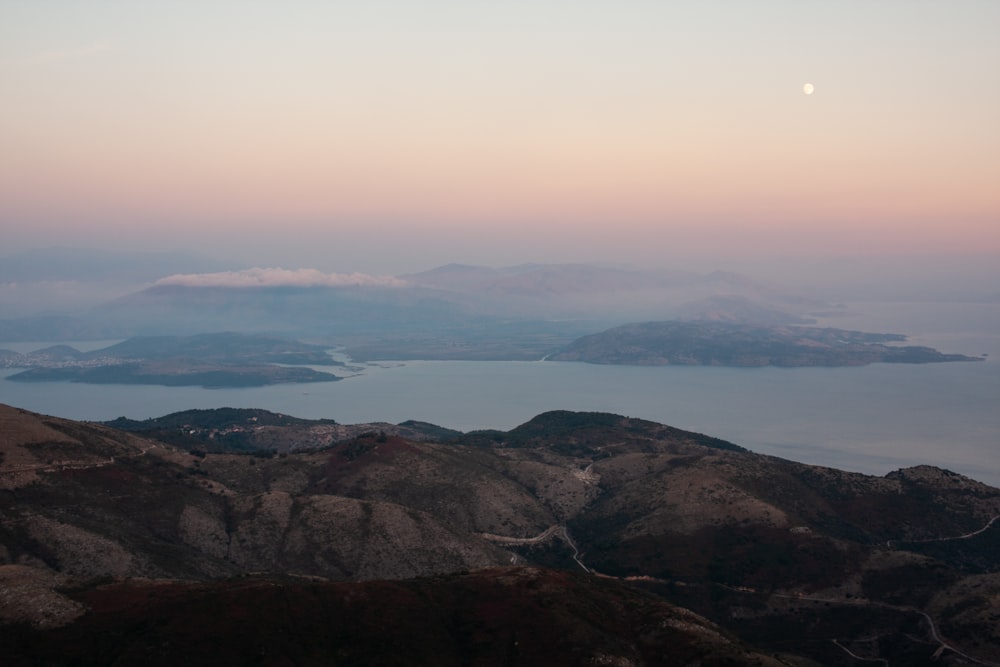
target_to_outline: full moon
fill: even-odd
[[[804,95],[811,95],[815,89],[812,83],[805,83],[802,88]]]

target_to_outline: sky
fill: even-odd
[[[146,250],[184,249],[265,266],[395,274],[453,261],[494,265],[546,261],[604,261],[649,266],[704,259],[719,267],[741,258],[918,257],[1000,257],[1000,3],[993,0],[778,1],[669,3],[657,0],[409,1],[115,1],[0,1],[0,255],[50,245]]]

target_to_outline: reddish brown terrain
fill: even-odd
[[[3,406],[0,413],[0,646],[6,664],[218,664],[690,664],[856,664],[862,660],[906,664],[988,664],[1000,662],[1000,491],[945,470],[918,466],[877,478],[758,455],[725,441],[640,420],[599,413],[549,412],[511,431],[459,434],[416,423],[403,432],[371,425],[337,431],[330,422],[304,422],[257,411],[182,414],[173,433],[168,419],[126,424],[133,432],[39,415]],[[215,451],[189,446],[195,421]],[[279,448],[283,428],[297,445]],[[242,433],[231,440],[210,434]]]

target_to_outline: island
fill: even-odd
[[[275,337],[224,332],[189,336],[153,336],[132,338],[112,346],[84,353],[67,346],[48,348],[14,358],[7,354],[3,364],[9,367],[26,367],[25,371],[9,376],[8,380],[21,382],[66,381],[96,384],[134,384],[176,386],[201,386],[210,388],[263,386],[282,383],[303,383],[337,381],[339,377],[331,373],[316,370],[307,366],[345,366],[342,362],[332,359],[324,346]]]
[[[748,367],[862,366],[874,363],[924,363],[984,360],[980,358],[958,354],[945,354],[926,346],[897,345],[906,340],[906,335],[891,333],[874,333],[804,326],[762,326],[712,321],[663,321],[628,324],[579,338],[547,358],[554,361],[578,361],[597,364],[659,366],[666,365],[694,365]]]

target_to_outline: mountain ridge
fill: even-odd
[[[278,455],[263,449],[233,453],[186,449],[104,426],[44,416],[0,406],[0,567],[10,589],[50,590],[46,609],[85,614],[69,624],[98,622],[85,611],[95,578],[183,579],[212,589],[231,577],[261,576],[294,598],[302,593],[274,577],[309,577],[341,582],[456,576],[470,570],[482,586],[509,576],[494,568],[518,564],[541,568],[537,585],[544,589],[551,569],[638,588],[707,618],[749,644],[824,662],[831,634],[871,659],[918,662],[940,648],[946,664],[963,664],[958,650],[988,661],[1000,658],[1000,637],[989,619],[999,611],[989,591],[1000,593],[1000,491],[951,472],[922,465],[875,477],[763,456],[709,437],[608,413],[547,412],[508,432],[471,432],[435,442],[369,430]],[[266,415],[218,413],[219,425]],[[26,647],[50,630],[23,630]],[[260,424],[265,429],[302,428],[303,424]],[[44,626],[45,615],[17,622]],[[67,580],[81,592],[67,597]],[[938,641],[921,613],[932,619]]]

